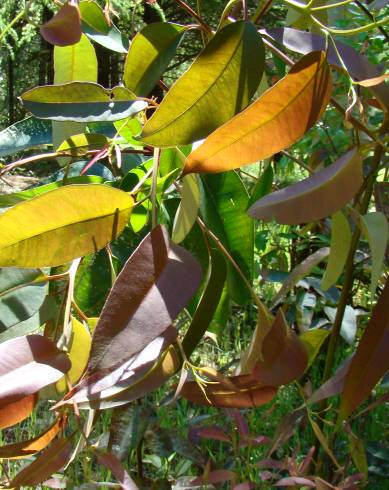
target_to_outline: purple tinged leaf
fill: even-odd
[[[198,436],[202,438],[221,441],[231,443],[231,439],[230,438],[224,431],[224,430],[219,427],[215,426],[207,426],[209,427],[199,428],[196,432],[196,436]]]
[[[288,486],[292,486],[301,485],[316,488],[316,484],[313,481],[306,478],[301,477],[297,477],[291,476],[293,477],[289,477],[283,478],[273,485],[276,487]]]
[[[342,364],[338,369],[335,374],[316,390],[307,401],[309,403],[317,403],[323,400],[332,396],[338,395],[343,389],[345,378],[350,367],[351,362],[352,358],[350,357],[342,363]]]
[[[220,469],[222,470],[217,470],[211,471],[205,476],[198,477],[190,482],[193,485],[198,485],[224,483],[232,480],[236,477],[236,473],[232,471],[228,470]]]
[[[61,46],[67,46],[75,44],[80,41],[82,33],[81,26],[81,18],[79,8],[76,2],[71,0],[64,5],[51,19],[40,27],[40,31],[43,38],[48,42],[54,45]]]
[[[233,487],[233,490],[251,490],[256,488],[256,486],[254,483],[250,482],[243,482]]]
[[[105,453],[95,450],[96,456],[99,463],[103,465],[110,470],[115,477],[118,481],[122,490],[139,490],[137,486],[131,478],[119,460],[113,454]]]

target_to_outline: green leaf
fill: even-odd
[[[120,53],[127,53],[129,45],[129,41],[119,30],[114,24],[108,25],[106,18],[102,9],[94,0],[85,0],[80,2],[79,6],[82,20],[82,30],[88,37],[90,39],[112,51]]]
[[[235,260],[247,278],[251,282],[253,277],[254,249],[254,222],[247,216],[245,211],[247,207],[249,198],[243,182],[235,172],[228,172],[216,175],[202,176],[203,199],[201,201],[201,213],[207,226],[214,232]],[[228,286],[231,299],[237,303],[242,304],[249,300],[251,296],[241,278],[232,265],[228,263]]]
[[[114,122],[115,129],[121,137],[125,139],[128,144],[135,146],[143,146],[140,142],[133,137],[139,135],[142,129],[142,126],[138,119],[134,118],[129,118],[127,119]]]
[[[176,24],[164,22],[157,22],[146,26],[135,36],[133,40],[125,62],[123,79],[125,86],[138,96],[147,96],[157,83],[165,71],[175,54],[183,35],[187,31],[187,27]]]
[[[172,87],[157,110],[144,127],[141,137],[145,143],[160,147],[174,146],[191,143],[205,137],[232,117],[249,103],[261,79],[264,67],[264,50],[261,38],[252,24],[243,21],[239,21],[225,27],[216,34],[196,59],[190,68]]]
[[[54,182],[41,186],[10,194],[0,195],[0,208],[5,207],[9,207],[21,202],[26,201],[32,198],[47,192],[66,185],[77,184],[83,184],[102,183],[105,181],[102,177],[90,175],[82,175],[84,176],[72,177],[66,179]]]
[[[47,292],[47,283],[38,281],[44,277],[41,269],[26,269],[22,270],[14,268],[0,268],[0,309],[1,313],[0,322],[0,333],[11,327],[33,316],[39,309],[43,303]]]
[[[269,164],[255,185],[249,200],[248,206],[250,206],[263,197],[271,192],[274,176],[274,172],[271,164]]]
[[[247,213],[252,217],[266,221],[274,219],[280,224],[294,224],[309,223],[323,218],[339,210],[352,199],[363,183],[362,166],[362,160],[356,150],[351,150],[344,155],[331,165],[303,180],[287,187],[267,195],[251,206]]]
[[[372,267],[371,274],[371,291],[373,295],[377,287],[383,265],[386,248],[388,242],[389,230],[387,218],[382,212],[373,212],[362,216],[360,221],[362,230],[369,243],[371,254]]]
[[[85,82],[74,82],[61,85],[51,85],[33,88],[22,95],[21,99],[25,107],[37,117],[57,121],[74,121],[79,122],[102,121],[113,121],[132,116],[145,109],[147,105],[145,101],[136,99],[134,95],[124,87],[116,87],[112,89],[104,89],[101,85]]]
[[[268,90],[250,106],[227,122],[212,134],[188,157],[184,172],[188,173],[197,172],[216,173],[237,168],[243,165],[265,159],[286,148],[301,138],[319,119],[327,106],[332,92],[332,84],[330,70],[323,52],[315,52],[304,57],[292,67],[287,75]]]
[[[52,140],[51,135],[51,126],[50,122],[37,119],[33,117],[28,117],[8,127],[0,132],[0,157],[10,155],[33,147],[48,144],[50,144]]]
[[[325,291],[335,284],[339,278],[343,270],[350,247],[352,234],[349,223],[347,219],[342,212],[337,212],[332,217],[331,236],[330,253],[326,270],[323,276],[321,287]]]
[[[91,336],[88,330],[83,323],[79,322],[76,318],[72,317],[71,320],[71,336],[68,348],[68,355],[71,362],[71,367],[67,374],[68,379],[72,385],[79,381],[87,365],[91,346]],[[56,388],[59,393],[67,392],[67,382],[65,378],[61,378],[56,384]]]
[[[181,201],[176,214],[173,226],[172,238],[173,242],[178,243],[184,240],[190,231],[197,218],[200,204],[200,190],[197,176],[187,176],[182,179],[181,197],[182,195]]]
[[[201,340],[212,320],[222,295],[227,273],[225,259],[217,249],[211,249],[207,283],[204,290],[185,336],[182,342],[183,349],[188,359]]]
[[[388,354],[389,344],[389,282],[388,280],[376,306],[373,311],[372,316],[359,343],[356,352],[351,361],[350,367],[347,373],[342,394],[338,420],[339,422],[345,419],[368,397],[375,386],[381,378],[389,369],[389,358]]]
[[[65,155],[69,155],[75,157],[82,156],[86,155],[88,151],[93,150],[99,150],[108,144],[108,139],[104,135],[84,133],[74,135],[67,139],[57,148],[57,152]]]
[[[299,336],[299,340],[303,343],[308,353],[308,359],[307,370],[312,365],[318,354],[323,343],[330,333],[330,330],[326,330],[321,328],[317,328],[313,329],[310,329],[304,332]]]
[[[19,204],[0,215],[0,226],[3,232],[0,238],[0,266],[34,267],[56,266],[100,249],[120,234],[127,223],[133,204],[133,199],[122,191],[103,185],[73,185],[61,187]]]

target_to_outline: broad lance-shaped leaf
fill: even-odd
[[[119,485],[122,490],[139,490],[137,486],[131,478],[117,457],[113,454],[105,453],[95,450],[95,452],[98,462],[103,465],[112,472],[112,473],[118,481]]]
[[[83,32],[92,40],[110,50],[120,53],[127,53],[129,45],[129,41],[111,21],[110,26],[108,23],[105,15],[99,4],[92,0],[82,0],[79,5],[81,16]]]
[[[32,269],[0,268],[0,333],[11,327],[33,316],[39,309],[42,305],[47,293],[47,283],[43,282],[32,283],[37,280],[42,279],[44,275],[40,269]]]
[[[198,172],[215,173],[237,168],[243,165],[265,159],[286,148],[300,139],[319,119],[327,106],[332,92],[332,81],[329,67],[324,53],[320,52],[315,52],[305,56],[293,66],[287,75],[264,93],[260,98],[213,133],[187,159],[184,173]]]
[[[254,262],[254,222],[247,216],[246,211],[249,200],[248,194],[243,182],[235,172],[227,172],[219,175],[211,175],[203,176],[201,180],[202,186],[202,197],[200,205],[201,213],[206,224],[221,241],[235,260],[248,281],[252,283]],[[228,262],[227,282],[231,299],[237,303],[242,304],[250,299],[250,293],[237,272],[232,265]]]
[[[160,147],[168,147],[191,143],[203,138],[227,121],[248,104],[261,79],[264,67],[264,50],[262,41],[255,28],[251,23],[239,21],[227,26],[216,34],[196,59],[187,72],[179,78],[170,90],[153,116],[146,124],[141,135],[143,142]]]
[[[325,291],[337,282],[343,270],[350,247],[352,234],[348,220],[340,210],[332,216],[330,253],[326,270],[323,276],[321,287]]]
[[[7,156],[32,147],[51,143],[51,123],[47,121],[37,119],[32,117],[28,117],[0,131],[0,157]]]
[[[54,473],[58,471],[67,464],[70,459],[72,451],[72,446],[69,440],[64,438],[62,438],[55,441],[44,451],[29,465],[23,468],[13,479],[10,483],[10,488],[18,488],[22,486],[35,487],[51,476]]]
[[[374,295],[383,265],[386,248],[388,242],[389,230],[387,218],[382,212],[373,212],[362,216],[360,221],[362,230],[369,243],[371,254],[372,267],[371,274],[371,291]]]
[[[287,48],[291,50],[302,54],[306,54],[312,51],[323,50],[327,50],[328,62],[338,68],[343,70],[342,62],[343,62],[351,76],[356,80],[364,80],[379,77],[381,73],[377,65],[371,63],[366,56],[356,51],[352,46],[336,41],[336,47],[342,59],[341,62],[332,42],[328,44],[325,36],[305,31],[289,28],[271,28],[260,32],[270,37],[277,42],[281,43]],[[387,84],[383,83],[376,86],[372,86],[371,90],[382,103],[384,107],[389,108],[389,88]]]
[[[58,12],[47,22],[40,27],[40,32],[43,38],[50,43],[59,46],[68,46],[77,43],[80,39],[82,34],[81,27],[81,20],[79,8],[77,4],[74,0],[69,0],[66,4],[62,6]]]
[[[91,354],[87,374],[106,369],[117,367],[137,353],[168,328],[196,291],[201,280],[201,269],[193,257],[184,249],[171,243],[165,228],[157,225],[144,239],[128,260],[118,277],[102,311],[100,318],[93,335]]]
[[[96,134],[82,133],[84,134],[77,134],[73,135],[61,143],[59,147],[57,148],[57,152],[62,154],[76,157],[85,155],[88,151],[93,150],[99,150],[108,144],[108,139],[104,135]]]
[[[133,199],[127,194],[122,191],[103,185],[73,185],[61,187],[16,205],[0,216],[0,227],[2,231],[0,238],[0,266],[34,267],[55,266],[63,264],[77,258],[99,250],[116,237],[120,235],[128,221],[133,204]]]
[[[177,210],[173,225],[172,240],[175,243],[179,243],[183,241],[190,231],[197,218],[200,204],[200,190],[199,183],[196,176],[187,176],[182,179],[181,198],[181,202]]]
[[[189,29],[184,26],[176,24],[164,22],[158,22],[145,26],[133,39],[125,62],[123,79],[125,86],[138,96],[147,96],[157,83],[165,71],[174,56],[184,34]]]
[[[17,399],[34,394],[47,385],[54,383],[66,373],[70,368],[71,364],[66,354],[58,349],[52,341],[45,337],[38,335],[28,335],[30,336],[20,337],[4,342],[0,346],[0,405],[4,405],[9,402],[11,403]]]
[[[50,85],[34,88],[24,93],[21,97],[24,106],[35,116],[42,119],[50,119],[56,121],[73,121],[80,122],[103,121],[114,121],[135,115],[147,107],[147,102],[137,99],[126,87],[116,87],[112,89],[105,89],[100,85],[87,82],[73,82],[60,85]]]
[[[42,433],[38,436],[28,440],[3,446],[0,447],[0,459],[18,459],[28,457],[46,448],[50,443],[64,427],[67,419],[63,416],[58,418]]]
[[[29,395],[25,397],[22,396],[17,398],[15,401],[11,402],[5,401],[4,403],[0,403],[0,429],[10,427],[22,421],[28,417],[32,412],[38,400],[38,396],[35,392],[33,395]]]
[[[251,217],[267,221],[274,219],[280,224],[298,224],[312,222],[323,218],[339,210],[352,199],[363,183],[362,160],[356,150],[351,150],[340,158],[336,162],[301,181],[290,186],[267,195],[258,201],[249,208],[248,213]]]
[[[374,310],[371,318],[364,332],[352,361],[346,377],[342,394],[339,412],[339,421],[346,419],[369,395],[381,378],[389,369],[389,358],[388,354],[389,344],[389,279]]]

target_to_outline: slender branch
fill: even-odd
[[[202,18],[202,17],[197,14],[193,9],[182,0],[175,0],[176,3],[194,18],[198,21],[199,24],[208,35],[212,35],[212,31],[210,27],[208,25]]]
[[[310,8],[310,11],[313,12],[325,10],[338,7],[341,6],[346,5],[356,0],[345,0],[336,3],[325,5],[314,7]]]
[[[389,17],[386,17],[378,21],[375,21],[366,25],[351,29],[337,29],[329,27],[320,22],[314,15],[309,15],[313,22],[323,29],[333,34],[337,34],[346,36],[360,33],[364,33],[374,29],[379,28],[379,26],[386,25],[389,23]]]
[[[151,167],[142,178],[135,187],[131,190],[130,195],[134,196],[135,195],[136,195],[145,182],[149,179],[153,172],[153,167]]]
[[[263,16],[269,9],[273,1],[274,0],[266,0],[266,1],[263,6],[258,6],[256,11],[252,17],[251,22],[256,25]]]
[[[371,13],[366,7],[366,6],[362,4],[359,0],[353,0],[356,5],[365,13],[368,18],[374,22],[375,20],[374,16]],[[389,40],[389,36],[384,27],[380,25],[376,26],[386,39],[388,42]]]
[[[57,152],[49,152],[51,153],[47,153],[30,157],[25,158],[9,164],[3,167],[0,171],[0,176],[1,176],[7,173],[15,168],[31,163],[33,163],[40,160],[56,158],[57,157],[61,155]]]
[[[293,155],[286,151],[281,151],[281,153],[291,160],[298,164],[299,166],[305,170],[310,174],[312,174],[314,173],[312,169],[307,166],[303,161],[297,158]]]
[[[248,21],[248,9],[247,0],[242,0],[243,16],[244,20],[247,21]]]

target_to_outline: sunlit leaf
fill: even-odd
[[[147,102],[138,99],[127,89],[123,87],[116,87],[112,89],[105,89],[97,84],[86,82],[72,82],[61,85],[50,85],[34,88],[22,94],[21,99],[26,109],[39,118],[57,121],[74,121],[78,122],[101,121],[113,121],[132,116],[146,108]]]
[[[197,176],[186,176],[182,179],[181,198],[181,202],[178,208],[173,225],[172,238],[173,242],[180,243],[188,234],[197,218],[200,204],[200,190]]]
[[[387,354],[389,346],[389,280],[386,285],[378,302],[374,309],[370,320],[361,339],[346,376],[344,387],[341,398],[341,403],[339,411],[339,420],[344,420],[368,397],[374,387],[380,379],[389,369],[389,357]]]
[[[125,86],[137,95],[142,96],[147,96],[162,76],[176,52],[183,35],[187,31],[187,27],[176,24],[164,22],[156,22],[144,27],[133,39],[125,62],[123,79]]]
[[[331,235],[330,253],[326,270],[323,276],[321,286],[324,292],[337,282],[343,270],[350,247],[352,234],[348,221],[342,212],[337,212],[332,216]]]
[[[313,329],[310,329],[304,332],[299,336],[299,340],[303,343],[308,353],[308,360],[307,369],[312,365],[318,354],[323,343],[330,333],[330,330],[326,330],[321,328],[317,328]]]
[[[6,401],[4,403],[0,403],[0,429],[10,427],[22,421],[28,417],[33,411],[38,399],[37,395],[33,394],[25,397],[19,397],[14,401],[10,402]]]
[[[71,444],[68,439],[61,438],[57,440],[48,448],[44,451],[30,464],[22,469],[12,480],[9,484],[11,488],[17,488],[21,486],[35,486],[41,483],[48,478],[54,473],[62,468],[70,459],[72,448]]]
[[[33,118],[34,117],[28,117],[4,129],[0,133],[0,157],[10,155],[32,147],[51,143],[51,126],[50,122]]]
[[[81,29],[81,21],[79,8],[76,2],[72,0],[63,5],[60,9],[51,19],[40,27],[40,32],[43,38],[50,43],[59,46],[68,46],[77,43],[80,39],[82,34]]]
[[[372,212],[360,217],[362,230],[369,243],[371,254],[372,267],[371,276],[371,292],[374,294],[380,277],[389,236],[389,228],[386,216],[380,212]]]
[[[145,126],[141,136],[145,143],[161,147],[174,146],[190,143],[202,139],[228,120],[248,104],[260,81],[264,66],[264,51],[261,39],[253,25],[243,21],[237,21],[218,32],[207,45],[186,73],[180,77],[170,90],[155,113]]]
[[[85,155],[88,151],[93,150],[97,150],[101,149],[108,144],[108,139],[103,135],[85,133],[74,135],[62,142],[60,146],[57,148],[57,152],[76,157]]]
[[[28,440],[12,444],[6,445],[0,447],[0,459],[18,459],[28,457],[46,448],[50,443],[64,427],[67,419],[63,417],[59,417],[44,432],[33,438]]]
[[[347,305],[343,316],[340,333],[343,338],[348,344],[352,345],[354,342],[357,330],[357,315],[355,310],[349,305]],[[333,325],[336,317],[336,313],[337,309],[326,306],[324,310],[326,314],[330,320]]]
[[[312,222],[323,218],[339,210],[352,199],[363,183],[362,166],[362,161],[356,150],[351,150],[333,164],[301,181],[265,196],[250,207],[248,213],[251,217],[267,221],[274,219],[279,223],[286,224],[298,224]]]
[[[286,76],[263,94],[259,99],[212,134],[187,158],[184,173],[197,172],[217,173],[235,168],[264,159],[288,147],[300,139],[321,116],[327,105],[331,96],[332,86],[330,70],[323,52],[315,52],[304,57],[294,65]]]
[[[54,266],[63,264],[73,259],[99,250],[121,233],[129,218],[133,203],[133,199],[127,194],[119,190],[106,186],[97,184],[95,185],[73,185],[61,187],[21,203],[10,209],[0,216],[0,226],[3,232],[0,238],[0,265],[5,266],[33,267]]]

